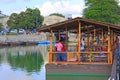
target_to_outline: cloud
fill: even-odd
[[[75,4],[71,3],[70,2],[66,0],[62,1],[62,2],[58,0],[57,2],[53,2],[49,1],[45,2],[42,6],[35,6],[38,7],[40,9],[41,13],[43,16],[47,16],[52,13],[60,13],[65,15],[70,14],[72,14],[72,18],[73,17],[81,16],[82,14],[82,10],[84,9],[84,5],[82,1],[82,3]]]
[[[39,5],[40,3],[39,2],[33,6],[32,4],[34,4],[29,2],[29,3],[27,2],[31,0],[21,0],[23,1],[27,1],[23,4],[21,5],[23,6],[18,7],[14,7],[9,9],[10,12],[8,13],[10,14],[14,12],[16,13],[20,13],[21,11],[25,11],[26,10],[26,6],[30,7],[31,8],[35,8],[36,7],[40,9],[41,13],[43,16],[47,16],[52,13],[60,13],[64,15],[72,15],[72,17],[75,17],[82,16],[82,11],[84,8],[84,1],[82,0],[76,0],[78,1],[74,0],[76,1],[72,0],[71,1],[69,0],[58,0],[52,1],[54,0],[48,0],[43,3],[44,4]],[[17,4],[18,0],[0,0],[3,2],[11,2],[11,3],[16,1]]]

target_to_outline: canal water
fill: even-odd
[[[25,47],[25,46],[14,47],[10,47],[0,48],[0,80],[68,80],[66,79],[71,80],[108,80],[108,77],[110,76],[91,76],[87,75],[89,76],[73,75],[75,74],[71,75],[46,75],[45,68],[45,64],[47,63],[48,59],[48,55],[47,55],[49,47],[47,46],[49,45],[40,45],[36,46],[29,46]]]

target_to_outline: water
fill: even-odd
[[[108,78],[108,76],[89,76],[73,75],[47,75],[46,77],[45,66],[46,62],[47,64],[48,58],[47,60],[48,56],[47,57],[48,50],[48,46],[46,45],[40,45],[38,46],[31,46],[23,47],[25,46],[18,47],[14,47],[0,48],[0,80],[68,80],[66,79],[70,80],[74,80],[72,79],[77,80],[107,80]]]
[[[47,61],[47,54],[44,53],[47,53],[47,47],[45,46],[31,46],[29,47],[19,47],[5,48],[1,48],[0,51],[0,80],[46,80],[45,73],[45,68],[44,66]]]

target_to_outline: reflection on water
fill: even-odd
[[[43,58],[41,54],[36,52],[27,52],[25,53],[27,54],[23,55],[18,52],[19,53],[17,53],[14,55],[10,54],[12,53],[7,53],[7,59],[9,63],[13,70],[14,69],[15,70],[19,68],[23,70],[26,70],[28,72],[39,72],[43,63]]]
[[[45,68],[45,64],[46,64],[48,60],[47,59],[48,55],[47,57],[48,49],[48,45],[38,45],[40,46],[35,46],[19,47],[13,47],[1,48],[0,51],[0,80],[107,80],[108,78],[108,76],[79,76],[63,75],[57,75],[53,76],[49,75],[46,76]]]
[[[42,45],[40,46],[36,46],[20,47],[14,47],[10,48],[10,47],[5,48],[1,48],[0,51],[0,80],[45,80],[45,68],[44,66],[46,61],[47,63],[47,50],[48,50],[46,45]]]

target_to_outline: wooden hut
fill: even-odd
[[[50,32],[50,42],[51,42],[50,46],[50,50],[48,54],[48,58],[49,58],[48,64],[46,64],[46,70],[47,74],[61,74],[65,73],[67,74],[71,73],[84,74],[105,74],[110,75],[113,62],[114,51],[118,43],[117,35],[119,35],[120,33],[120,26],[115,25],[108,23],[101,22],[93,20],[92,20],[79,17],[72,19],[68,20],[45,27],[40,28],[40,31],[46,32]],[[65,43],[65,44],[67,47],[67,48],[66,52],[61,52],[66,54],[66,60],[64,61],[58,61],[57,58],[58,55],[56,54],[59,52],[54,51],[54,46],[52,43],[54,34],[58,34],[58,39],[59,41],[61,37],[60,34],[62,33],[66,34]],[[69,45],[70,41],[68,41],[69,35],[71,33],[73,33],[77,35],[76,37],[77,41],[75,45]],[[81,49],[81,48],[84,44],[84,50]],[[60,64],[61,65],[56,65],[56,64]],[[72,49],[72,50],[69,49],[73,48]]]

